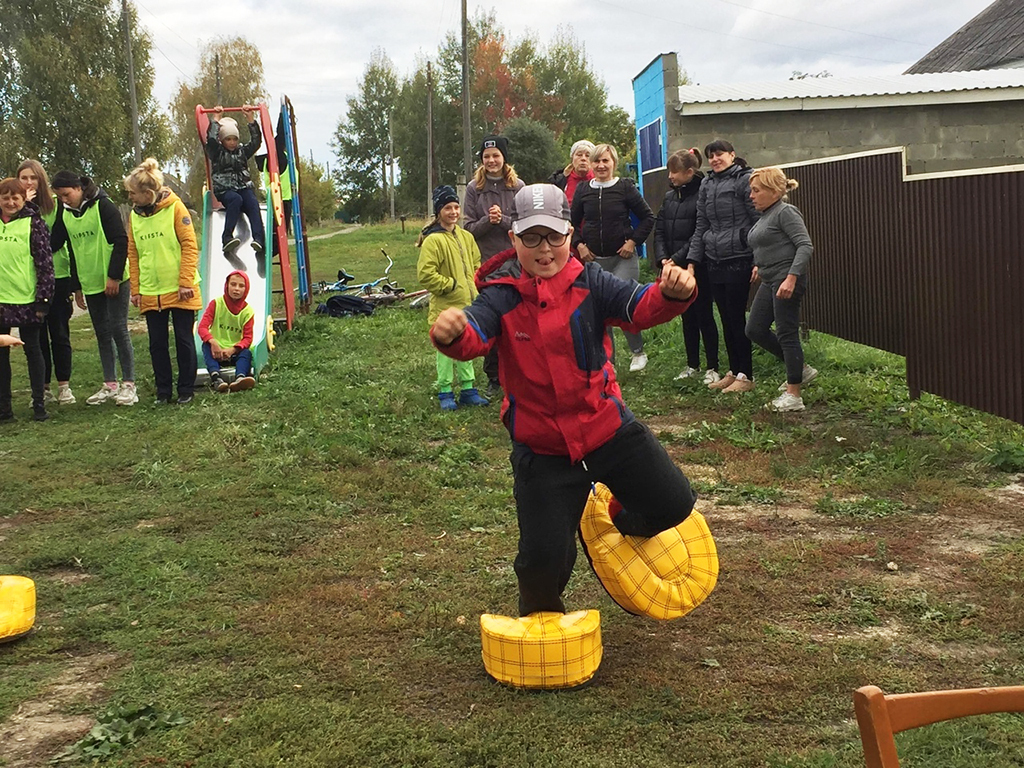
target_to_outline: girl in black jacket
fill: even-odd
[[[698,148],[673,152],[667,163],[670,187],[666,194],[655,224],[655,262],[660,270],[666,262],[671,261],[685,268],[689,242],[696,228],[697,218],[697,198],[703,175],[699,170],[703,157]],[[718,329],[714,318],[712,297],[706,269],[702,264],[694,270],[698,285],[698,294],[695,301],[681,318],[688,365],[676,379],[690,379],[700,375],[700,340],[703,335],[707,367],[703,379],[704,384],[709,385],[720,380],[718,369],[718,352],[719,346]]]
[[[573,245],[583,262],[594,261],[604,269],[623,279],[638,281],[639,267],[635,252],[636,248],[644,243],[654,227],[655,216],[631,180],[620,178],[614,175],[618,160],[617,150],[609,144],[599,144],[590,155],[594,179],[577,187],[571,207],[571,219],[574,230]],[[623,331],[632,352],[630,372],[642,371],[647,363],[647,356],[644,352],[642,335]],[[634,230],[630,218],[632,212],[639,222]]]
[[[749,178],[751,170],[741,158],[737,158],[732,144],[725,140],[717,139],[707,145],[704,152],[712,171],[701,183],[697,201],[697,224],[686,259],[693,270],[699,265],[706,264],[712,295],[720,316],[729,360],[729,373],[708,387],[734,393],[750,392],[754,388],[751,341],[745,334],[747,301],[753,272],[753,254],[747,240],[747,234],[760,215],[753,206],[750,196]]]

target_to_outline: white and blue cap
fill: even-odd
[[[543,226],[561,234],[567,234],[570,227],[570,213],[567,199],[563,190],[551,184],[542,183],[525,186],[516,193],[514,200],[514,212],[511,230],[517,235],[533,227]]]

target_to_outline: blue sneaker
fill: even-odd
[[[455,400],[454,393],[449,391],[450,392],[442,392],[438,393],[438,397],[441,410],[446,411],[453,411],[457,409],[458,405]]]
[[[476,388],[462,389],[459,398],[459,404],[473,406],[487,406],[490,402],[487,398],[481,395]]]

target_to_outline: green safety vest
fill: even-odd
[[[31,249],[31,216],[13,220],[6,224],[0,221],[0,304],[27,305],[34,303],[36,299],[36,272]]]
[[[289,172],[286,170],[279,173],[281,195],[283,201],[289,201],[293,199],[293,195],[291,185]],[[270,179],[269,172],[262,172],[263,187],[266,192],[268,199],[270,198]]]
[[[79,279],[83,293],[87,295],[95,295],[105,290],[110,258],[113,252],[113,247],[107,240],[103,231],[99,211],[99,200],[94,205],[90,206],[81,217],[76,217],[72,214],[64,215],[64,222],[74,251]],[[128,278],[128,266],[126,262],[122,281]]]
[[[175,228],[175,205],[168,205],[149,217],[140,216],[133,210],[130,217],[133,237],[139,257],[139,286],[141,295],[150,296],[158,296],[178,291],[179,285],[180,265],[182,252]],[[192,285],[199,284],[198,270]]]
[[[223,296],[219,296],[215,301],[216,305],[214,317],[210,327],[211,335],[221,348],[229,350],[241,341],[245,326],[254,316],[254,311],[251,306],[247,304],[238,315],[230,312]]]
[[[71,276],[70,261],[70,255],[66,243],[58,250],[53,252],[53,258],[55,278],[67,278]],[[61,204],[54,195],[55,206],[51,212],[42,216],[45,223],[52,232]]]

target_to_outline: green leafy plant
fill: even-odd
[[[162,712],[150,705],[113,708],[100,715],[96,724],[85,737],[54,758],[51,763],[60,763],[86,759],[101,759],[109,757],[115,752],[133,744],[152,731],[170,728],[188,722],[186,718],[179,713]]]

